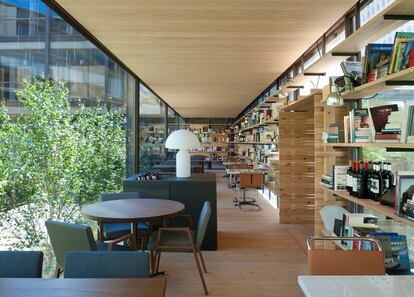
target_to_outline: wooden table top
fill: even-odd
[[[166,278],[138,279],[48,279],[13,278],[0,278],[0,295],[10,297],[115,297],[165,297],[166,282]]]
[[[126,222],[143,221],[173,216],[184,211],[185,207],[182,203],[176,201],[163,199],[149,199],[141,198],[139,199],[124,199],[99,202],[83,207],[81,212],[86,218],[97,221],[104,222],[106,221],[111,222]]]

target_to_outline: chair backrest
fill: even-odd
[[[64,278],[147,278],[150,274],[150,258],[148,252],[140,252],[134,251],[130,252],[126,251],[100,251],[96,252],[68,252],[65,257]]]
[[[211,205],[209,201],[205,201],[199,217],[197,228],[196,237],[196,245],[199,250],[201,246],[202,245],[207,228],[210,219],[211,213]]]
[[[0,278],[42,278],[43,253],[40,251],[0,251]]]
[[[80,224],[74,224],[62,222],[52,221],[50,220],[45,223],[52,247],[56,257],[57,265],[64,266],[64,259],[66,252],[71,251],[97,251],[97,246],[91,229],[89,226]]]
[[[375,242],[379,249],[370,251],[364,250],[357,250],[315,249],[309,248],[309,241],[308,244],[308,270],[311,275],[385,275],[384,254],[378,241],[368,238],[345,238],[347,240],[367,240]],[[319,239],[338,240],[338,237],[334,238],[329,237],[325,238],[316,238]]]
[[[348,213],[349,213],[347,210],[342,207],[338,205],[326,205],[319,210],[325,229],[331,232],[333,232],[335,219],[339,219],[342,220],[343,218],[343,214]]]
[[[103,193],[99,196],[101,196],[101,201],[119,200],[122,199],[135,199],[140,198],[140,193],[138,192],[120,192],[118,193]]]
[[[259,189],[263,187],[264,182],[264,178],[262,173],[242,173],[241,172],[239,182],[240,180],[240,188],[248,188]]]

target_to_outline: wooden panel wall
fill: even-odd
[[[280,163],[279,167],[280,173],[280,223],[292,223],[313,224],[314,220],[314,192],[315,188],[314,171],[314,124],[313,101],[311,101],[306,110],[296,112],[282,111],[279,116],[280,132],[280,143],[279,147],[280,155]]]

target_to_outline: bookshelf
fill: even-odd
[[[364,97],[371,97],[378,93],[381,93],[394,90],[396,88],[406,85],[410,82],[414,83],[414,68],[409,68],[396,73],[395,73],[360,86],[356,87],[353,92],[342,93],[341,96],[344,100],[358,100]]]
[[[214,156],[220,160],[229,155],[230,151],[230,147],[231,143],[229,142],[230,138],[230,128],[226,125],[215,125],[215,126],[208,124],[190,124],[189,129],[199,138],[201,147],[199,150],[193,150],[189,153],[192,155],[198,155],[203,156],[207,158],[211,158]]]
[[[368,148],[372,147],[379,148],[383,148],[388,149],[386,148],[395,149],[410,150],[414,150],[414,143],[381,143],[378,142],[374,143],[328,143],[322,144],[326,147],[350,148]]]
[[[331,68],[340,64],[340,63],[353,55],[358,53],[366,44],[374,42],[386,34],[396,29],[410,20],[410,17],[414,15],[414,1],[410,0],[397,0],[369,21],[338,44],[319,59],[304,69],[303,73],[299,74],[289,81],[287,86],[300,86],[312,81],[313,76],[307,76],[306,73],[325,73],[327,69]],[[356,99],[348,97],[347,99]],[[370,95],[363,95],[364,97]],[[359,93],[357,96],[361,96]]]
[[[399,216],[395,214],[394,210],[391,206],[382,205],[378,202],[374,201],[370,199],[363,199],[359,198],[349,195],[347,191],[334,191],[334,190],[322,187],[324,191],[325,191],[331,194],[352,202],[364,207],[366,207],[383,214],[387,217],[391,218],[396,221],[414,227],[414,221]]]

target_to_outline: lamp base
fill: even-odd
[[[189,152],[190,151],[185,149],[181,149],[177,152],[176,157],[176,177],[179,178],[186,178],[191,176],[191,158]]]

